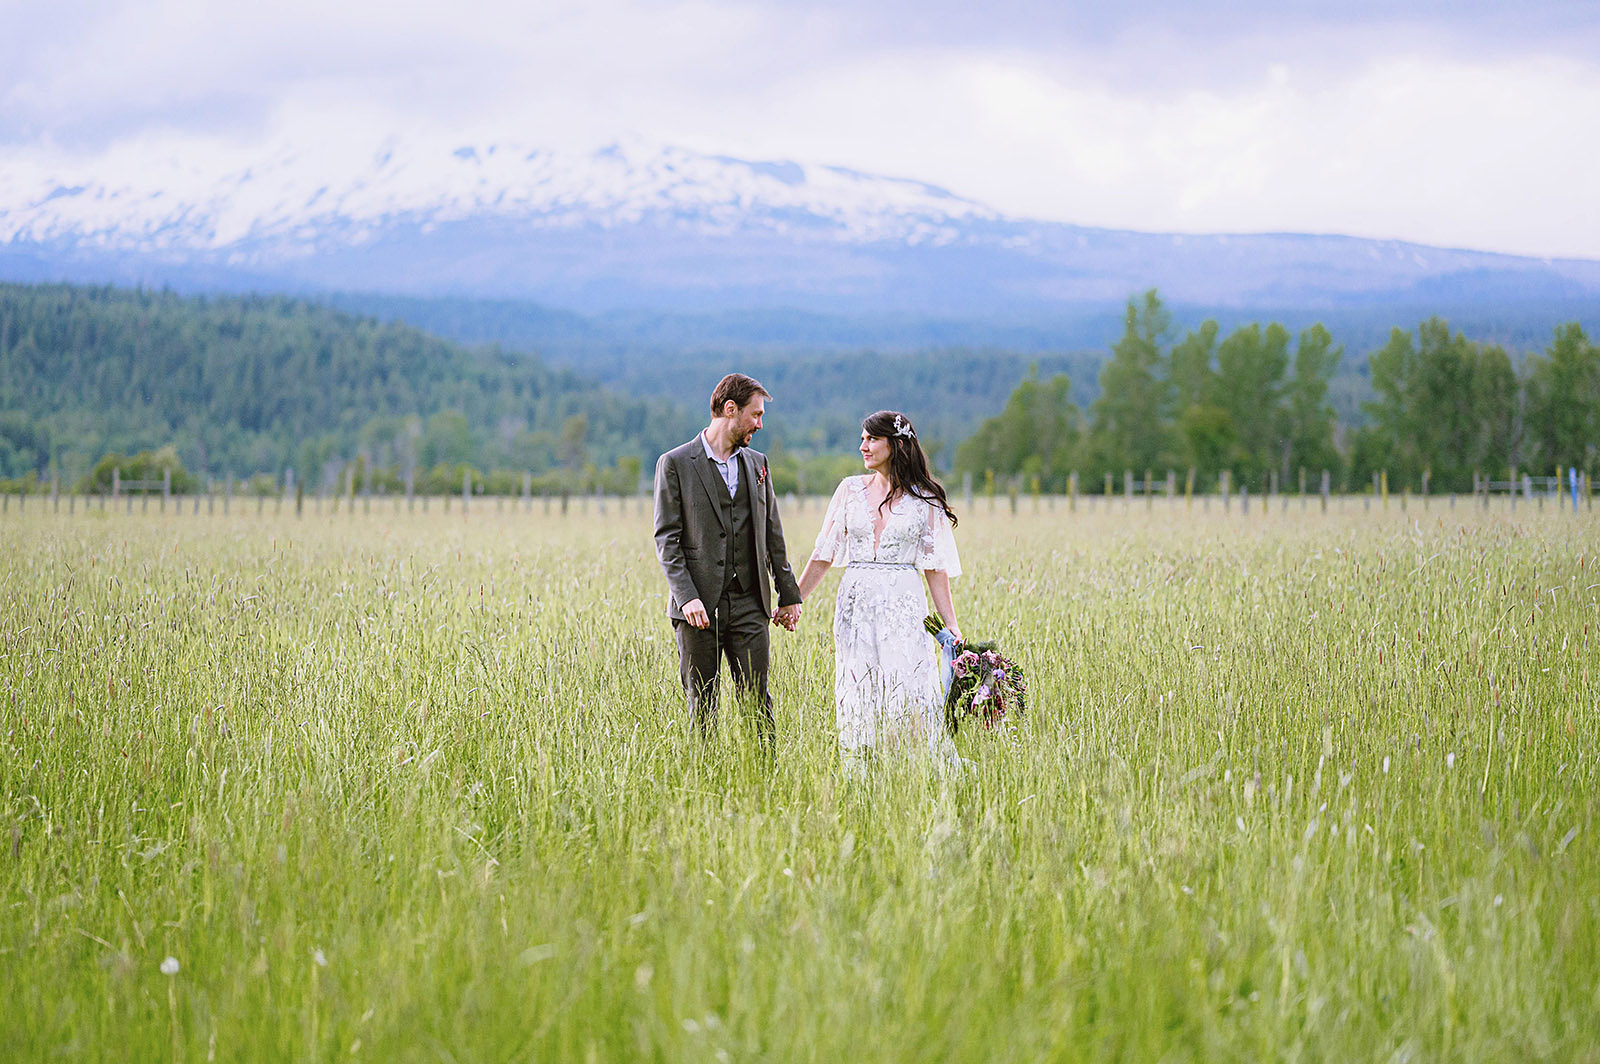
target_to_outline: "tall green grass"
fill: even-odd
[[[709,745],[689,729],[646,516],[509,514],[293,517],[14,513],[0,524],[0,1001],[0,1056],[10,1059],[741,1060],[1600,1060],[1600,864],[1596,851],[1598,525],[1587,515],[1456,511],[1229,515],[1142,508],[1012,515],[980,505],[957,530],[967,574],[955,583],[966,632],[999,641],[1028,667],[1033,709],[1011,732],[960,736],[971,770],[953,782],[889,758],[859,780],[842,769],[832,736],[831,577],[793,635],[773,630],[779,749],[770,765],[732,703]],[[788,513],[792,556],[804,561],[819,514]]]

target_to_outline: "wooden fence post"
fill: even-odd
[[[1069,503],[1069,512],[1075,513],[1079,482],[1079,476],[1078,472],[1074,470],[1069,475],[1068,483]]]
[[[1219,473],[1219,489],[1224,501],[1225,513],[1231,513],[1231,485],[1232,477],[1231,470],[1224,470]]]
[[[1325,514],[1328,509],[1331,481],[1331,476],[1329,471],[1325,469],[1321,474],[1320,492],[1321,502],[1321,512]]]

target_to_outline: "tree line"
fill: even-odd
[[[1435,317],[1410,332],[1395,328],[1385,346],[1369,355],[1367,369],[1374,398],[1364,404],[1365,424],[1342,425],[1328,401],[1328,385],[1346,352],[1320,323],[1293,335],[1279,323],[1243,325],[1225,336],[1212,320],[1178,337],[1155,289],[1126,306],[1123,332],[1099,374],[1100,393],[1084,415],[1072,401],[1069,379],[1032,373],[1013,391],[1001,413],[985,422],[956,450],[956,473],[1037,476],[1047,490],[1065,490],[1070,473],[1079,472],[1084,490],[1097,490],[1106,474],[1194,469],[1202,486],[1214,485],[1225,470],[1243,486],[1293,485],[1300,470],[1332,472],[1335,484],[1360,485],[1380,469],[1397,485],[1419,485],[1425,473],[1435,491],[1470,491],[1476,473],[1502,480],[1515,468],[1552,472],[1559,466],[1592,470],[1600,451],[1600,352],[1576,322],[1561,325],[1544,353],[1529,354],[1518,367],[1503,346],[1470,340]]]
[[[170,446],[189,472],[218,478],[290,471],[309,488],[332,486],[352,464],[384,488],[410,480],[420,490],[460,490],[463,469],[482,477],[498,469],[519,484],[524,470],[540,477],[540,488],[577,491],[621,484],[633,491],[642,459],[689,436],[695,422],[680,407],[663,399],[620,396],[571,371],[493,346],[470,347],[441,340],[408,326],[349,315],[285,296],[187,297],[173,293],[100,287],[2,284],[0,288],[0,479],[59,477],[63,484],[102,489],[111,469],[101,458],[134,459]]]

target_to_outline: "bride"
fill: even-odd
[[[927,609],[918,573],[924,577],[935,608],[955,637],[960,638],[949,582],[962,572],[952,531],[957,522],[944,489],[933,476],[909,419],[902,413],[881,410],[864,419],[860,450],[868,473],[844,479],[834,493],[810,559],[798,582],[802,599],[808,599],[831,565],[847,567],[839,589],[834,619],[836,721],[845,756],[858,759],[874,749],[925,750],[940,769],[959,767],[959,758],[946,730],[935,642],[924,626]]]

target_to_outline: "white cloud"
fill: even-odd
[[[0,45],[0,142],[65,144],[93,154],[118,141],[202,137],[207,147],[301,140],[361,152],[393,132],[585,147],[631,133],[713,152],[833,163],[932,181],[1010,212],[1101,226],[1196,232],[1290,230],[1351,233],[1527,253],[1600,257],[1600,213],[1590,204],[1592,175],[1600,166],[1600,68],[1554,39],[1441,51],[1427,21],[1382,26],[1284,23],[1205,39],[1104,22],[1076,41],[1072,19],[1039,17],[1039,44],[1028,45],[1026,4],[1003,8],[1020,28],[965,45],[925,19],[896,37],[885,11],[863,21],[846,8],[785,7],[724,0],[598,0],[531,4],[494,0],[454,5],[290,0],[256,6],[185,0],[29,5],[0,3],[10,42]]]
[[[1600,76],[1576,63],[1519,61],[1473,64],[1407,58],[1376,63],[1337,80],[1301,76],[1284,63],[1267,67],[1255,84],[1230,92],[1199,89],[1158,96],[1117,93],[1100,85],[1056,79],[1018,57],[914,54],[865,64],[778,87],[716,132],[762,154],[787,150],[922,177],[1012,212],[1094,225],[1189,232],[1285,230],[1344,233],[1546,255],[1600,256],[1600,211],[1594,210],[1589,177],[1600,168],[1600,147],[1585,131],[1600,128]],[[772,116],[764,130],[754,113]]]

